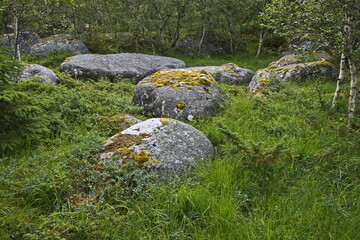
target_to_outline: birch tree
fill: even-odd
[[[359,37],[357,30],[357,24],[359,20],[360,10],[360,0],[273,0],[266,7],[261,16],[264,26],[274,30],[281,35],[291,39],[295,37],[304,40],[315,40],[316,44],[312,50],[316,50],[325,46],[330,46],[335,48],[337,54],[341,54],[340,71],[332,105],[333,110],[337,105],[337,101],[341,90],[341,86],[344,78],[345,64],[348,64],[350,75],[350,82],[349,105],[348,110],[349,124],[350,126],[355,117],[356,97],[356,90],[358,71],[357,62],[359,62],[359,56],[356,51]]]

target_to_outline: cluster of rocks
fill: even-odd
[[[34,36],[28,35],[27,39],[34,44],[30,48],[28,44],[22,43],[23,49],[39,57],[45,57],[55,50],[71,51],[75,56],[67,58],[60,66],[60,71],[70,74],[73,78],[88,78],[96,80],[106,78],[114,82],[118,82],[127,79],[135,79],[137,84],[134,91],[133,100],[134,105],[142,106],[147,112],[152,114],[155,118],[143,121],[127,115],[116,115],[110,119],[103,119],[103,121],[117,122],[119,132],[106,141],[103,145],[103,149],[99,162],[105,166],[109,161],[121,164],[134,160],[140,166],[154,172],[162,178],[181,174],[185,171],[192,170],[194,165],[213,158],[214,154],[214,149],[209,139],[196,129],[180,120],[190,121],[210,116],[223,106],[225,96],[217,83],[248,86],[251,92],[260,91],[271,84],[271,79],[275,78],[281,81],[304,81],[311,78],[320,77],[333,78],[335,73],[335,67],[327,60],[332,57],[325,53],[318,53],[312,56],[301,57],[294,54],[287,55],[272,63],[266,68],[260,70],[255,73],[231,63],[220,66],[208,66],[187,68],[184,62],[178,59],[167,57],[128,53],[101,55],[91,54],[84,44],[65,35],[55,36],[44,40],[40,40]],[[25,80],[35,76],[43,79],[46,83],[57,84],[56,74],[51,70],[36,64],[24,63],[24,70],[21,80]],[[6,35],[5,40],[7,45],[11,47],[11,35]]]

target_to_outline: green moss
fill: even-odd
[[[211,86],[215,81],[212,76],[212,75],[207,72],[203,70],[200,71],[196,70],[189,70],[187,71],[175,69],[175,70],[164,69],[157,72],[153,74],[144,80],[139,83],[152,83],[155,87],[159,87],[170,86],[174,89],[177,89],[184,86],[187,87],[191,86],[200,85]]]

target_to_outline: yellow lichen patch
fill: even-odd
[[[272,69],[272,71],[277,72],[282,72],[286,73],[290,71],[292,69],[290,68],[283,67],[280,67]]]
[[[172,70],[161,70],[153,74],[139,83],[152,83],[155,87],[159,87],[170,86],[174,89],[178,89],[179,88],[185,86],[185,87],[197,85],[201,85],[211,86],[215,81],[212,76],[212,75],[207,72],[203,70],[200,71],[196,70],[185,70],[176,69]]]
[[[141,163],[149,161],[150,157],[151,156],[147,153],[148,151],[146,150],[141,150],[139,154],[134,154],[134,160]]]
[[[235,71],[231,70],[227,70],[224,72],[231,73],[235,73]]]
[[[129,149],[129,147],[142,143],[143,139],[148,137],[151,135],[147,134],[134,135],[126,134],[117,134],[112,138],[112,142],[109,144],[105,146],[105,148],[104,152],[112,152],[116,155],[119,156],[119,160],[120,160],[122,164],[127,162],[131,159],[135,160],[138,164],[139,167],[143,167],[145,162],[149,161],[151,157],[151,153],[150,155],[147,150],[141,150],[140,153],[135,153],[134,149]]]
[[[334,65],[330,62],[326,61],[314,61],[316,62],[311,62],[310,65],[322,66],[323,67],[330,66]]]
[[[222,67],[226,69],[229,68],[236,67],[240,67],[236,64],[232,63],[225,63],[227,64],[223,64]]]
[[[268,79],[264,77],[260,77],[259,80],[260,85],[265,88],[269,86],[270,83]]]
[[[186,104],[183,102],[177,102],[176,104],[176,108],[182,110],[186,108]]]
[[[27,65],[26,64],[25,68],[31,68],[33,66]]]
[[[148,134],[133,135],[129,134],[123,134],[119,133],[112,137],[112,142],[109,144],[105,146],[105,151],[103,152],[114,152],[120,154],[125,153],[123,154],[127,154],[130,153],[126,150],[129,150],[128,147],[138,144],[142,142],[144,138],[150,137],[150,135]]]
[[[160,122],[164,125],[168,125],[169,123],[169,121],[177,121],[175,119],[169,118],[160,118]]]
[[[161,161],[159,160],[152,160],[144,162],[144,165],[148,164],[152,164],[161,163]]]

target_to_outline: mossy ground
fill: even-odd
[[[191,177],[174,179],[171,183],[150,180],[135,160],[129,160],[122,168],[117,165],[98,166],[98,161],[101,143],[109,137],[109,131],[98,127],[99,117],[120,114],[134,114],[142,118],[141,109],[132,106],[133,84],[125,82],[115,84],[107,81],[76,81],[61,73],[58,86],[44,84],[39,81],[28,81],[2,89],[2,95],[12,90],[21,100],[22,105],[36,107],[21,125],[8,125],[13,131],[14,139],[26,126],[30,129],[41,127],[45,130],[38,136],[30,131],[19,145],[11,145],[13,150],[2,151],[0,162],[0,239],[154,239],[322,239],[359,239],[360,203],[359,195],[360,153],[360,123],[357,118],[354,129],[347,128],[347,101],[349,86],[344,87],[345,97],[340,99],[338,112],[329,111],[335,84],[317,80],[307,83],[291,83],[260,98],[248,93],[246,87],[220,85],[228,97],[226,108],[211,118],[190,122],[210,139],[217,151],[215,160],[197,168],[198,172]],[[220,58],[193,60],[192,65],[201,65],[205,60],[219,66],[232,60]],[[259,64],[258,60],[247,60],[253,70]],[[142,152],[136,159],[143,161],[148,153]],[[232,61],[243,67],[246,59]],[[258,69],[267,65],[272,59],[266,59]]]

